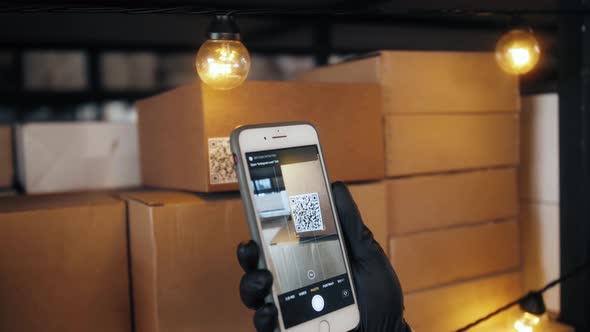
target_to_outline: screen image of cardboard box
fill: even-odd
[[[514,112],[520,109],[518,78],[503,72],[497,64],[493,52],[448,52],[416,51],[381,51],[364,57],[329,66],[322,67],[301,74],[297,79],[303,81],[379,83],[382,87],[383,114],[418,113],[453,113],[498,112]]]
[[[517,113],[505,113],[507,114],[447,115],[396,115],[386,116],[385,122],[386,158],[386,176],[401,176],[492,167],[517,165],[519,161],[519,118]]]
[[[128,193],[123,195],[128,201],[135,324],[135,332],[218,331],[253,331],[252,317],[253,313],[242,304],[239,295],[239,283],[243,273],[237,261],[236,250],[238,243],[250,239],[241,200],[235,194],[203,197],[185,193],[156,191]]]
[[[79,123],[36,123],[22,125],[16,128],[16,142],[18,166],[18,178],[27,193],[41,193],[90,190],[133,187],[139,185],[140,181],[138,148],[137,143],[137,133],[135,124],[96,122],[83,122]]]
[[[414,331],[455,331],[523,295],[521,276],[520,272],[512,272],[450,285],[423,291],[409,293],[404,295],[405,312],[404,317],[412,327]],[[475,331],[489,331],[484,323],[483,330],[478,327]]]
[[[349,184],[348,188],[358,208],[364,223],[372,232],[375,240],[380,244],[386,254],[390,254],[388,250],[389,245],[388,241],[389,237],[388,232],[387,216],[386,183],[382,181],[378,182]]]
[[[125,203],[106,194],[94,193],[4,197],[0,199],[0,280],[0,331],[96,331],[131,332],[131,320],[126,217]]]
[[[417,176],[390,180],[386,180],[387,194],[388,224],[390,235],[399,235],[462,225],[478,223],[485,221],[517,217],[518,211],[518,197],[516,168],[504,168],[423,176]]]
[[[205,192],[238,190],[228,138],[234,128],[240,125],[292,121],[308,121],[314,124],[318,130],[330,179],[346,181],[378,180],[384,177],[383,133],[380,104],[380,87],[376,84],[352,84],[340,83],[248,81],[233,90],[221,91],[196,83],[178,88],[154,97],[137,102],[143,184],[156,187]]]
[[[515,220],[495,222],[401,236],[390,238],[390,259],[406,292],[427,288],[452,282],[518,268],[520,264],[520,254],[518,226]]]
[[[0,126],[0,188],[6,188],[12,186],[13,182],[14,169],[13,166],[13,157],[12,136],[12,132],[10,127]]]

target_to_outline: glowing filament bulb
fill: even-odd
[[[534,36],[530,31],[522,29],[517,29],[509,32],[501,37],[496,46],[496,60],[501,68],[508,73],[513,74],[523,74],[528,72],[534,68],[538,62],[540,57],[540,48],[538,42]]]
[[[515,330],[519,332],[534,332],[534,328],[539,324],[540,320],[541,320],[539,316],[525,312],[522,317],[515,322],[514,325]]]

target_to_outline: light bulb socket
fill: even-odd
[[[542,294],[543,293],[531,291],[527,296],[520,301],[520,308],[524,311],[538,316],[543,315],[546,311],[546,309]]]
[[[527,25],[524,19],[520,16],[512,16],[510,20],[509,27],[510,25],[510,30],[524,30],[530,33],[533,33],[533,30],[531,26]]]
[[[209,39],[214,40],[241,40],[240,32],[236,23],[232,16],[228,15],[217,15],[211,22],[208,29],[207,35]]]

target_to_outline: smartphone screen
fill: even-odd
[[[279,305],[286,329],[355,303],[347,274],[339,237],[322,166],[317,145],[306,146],[246,153],[246,157],[253,189],[253,205],[260,220],[262,231],[262,242],[271,265],[269,269],[273,272],[275,286],[278,292]]]

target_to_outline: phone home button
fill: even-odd
[[[330,326],[328,322],[326,321],[321,321],[319,327],[319,332],[329,332],[330,330]]]

